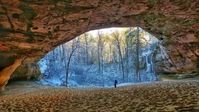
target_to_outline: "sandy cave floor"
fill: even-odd
[[[116,88],[92,89],[76,89],[58,88],[46,86],[42,86],[37,84],[33,82],[19,82],[9,85],[5,91],[0,93],[0,112],[199,112],[199,81],[164,81],[160,82],[140,84]]]

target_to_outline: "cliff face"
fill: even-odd
[[[14,63],[17,58],[30,58],[35,62],[48,52],[57,46],[68,41],[85,32],[92,29],[110,27],[135,26],[139,25],[140,27],[153,34],[160,39],[165,47],[172,64],[168,67],[162,66],[157,66],[157,72],[174,72],[174,73],[191,72],[196,71],[197,67],[199,52],[199,0],[132,0],[59,0],[0,0],[0,56],[3,59],[0,63],[0,69],[3,70]],[[157,62],[157,64],[161,64],[162,62]],[[6,74],[0,74],[1,77]]]

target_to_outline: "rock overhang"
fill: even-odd
[[[34,0],[1,0],[0,5],[0,45],[0,55],[6,57],[7,62],[2,62],[1,65],[3,65],[2,69],[14,63],[12,60],[7,59],[8,54],[15,59],[25,57],[34,62],[35,62],[47,53],[59,45],[66,42],[87,31],[95,29],[111,27],[126,27],[139,26],[145,30],[153,34],[158,38],[162,40],[164,45],[167,49],[168,54],[175,65],[173,68],[167,70],[175,70],[171,72],[191,72],[197,69],[196,65],[198,57],[199,41],[199,0],[193,0],[188,1],[184,0],[151,0],[102,0],[45,0],[41,1],[37,0],[33,1]]]

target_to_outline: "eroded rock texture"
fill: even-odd
[[[199,51],[199,0],[0,0],[0,57],[4,57],[4,61],[0,61],[0,65],[1,70],[8,66],[13,64],[15,59],[20,58],[29,58],[34,59],[35,62],[42,57],[46,53],[62,43],[66,42],[87,31],[93,29],[109,27],[134,26],[138,25],[142,28],[158,37],[166,48],[172,63],[169,67],[161,66],[162,62],[157,62],[157,72],[166,72],[183,73],[196,71],[197,67]]]

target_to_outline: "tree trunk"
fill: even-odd
[[[117,50],[118,48],[119,60],[120,65],[121,63],[122,77],[124,79],[122,79],[124,83],[125,79],[125,75],[124,66],[122,53],[121,46],[121,41],[120,43],[121,40],[119,38],[119,34],[117,33],[115,33],[114,36],[116,42]]]
[[[65,85],[67,88],[68,84],[68,77],[69,73],[70,65],[71,60],[74,53],[77,48],[76,44],[75,46],[73,41],[72,50],[69,55],[67,63],[65,59],[64,61],[64,65],[65,69],[66,79]],[[63,56],[65,56],[65,51],[63,45],[62,46],[63,52]],[[64,59],[64,58],[63,57],[63,59]]]
[[[137,32],[136,41],[137,39],[136,44],[136,73],[137,79],[140,83],[141,79],[139,69],[140,64],[139,63],[139,51],[140,47],[139,49],[140,45],[139,32],[140,34],[139,30],[139,27],[137,27]]]
[[[127,36],[126,38],[126,48],[125,52],[126,58],[126,76],[128,82],[129,67],[129,40]]]
[[[85,42],[86,46],[85,45],[86,57],[86,63],[88,66],[89,62],[89,58],[88,47],[88,37],[86,33],[84,37],[85,38]]]
[[[62,47],[62,54],[63,52],[62,58],[64,62],[64,67],[66,76],[66,80],[65,85],[67,88],[67,65],[65,55],[66,57],[65,52],[65,50],[63,45],[61,45]]]
[[[125,78],[124,67],[123,58],[121,50],[121,48],[120,43],[118,38],[117,43],[118,51],[120,59],[121,66],[122,70],[123,80],[124,83]]]
[[[98,72],[100,75],[101,71],[101,63],[100,54],[101,56],[100,50],[101,38],[99,32],[98,33],[98,43],[97,47],[98,45],[97,49],[98,47],[97,53],[98,57],[97,55],[98,59]]]

